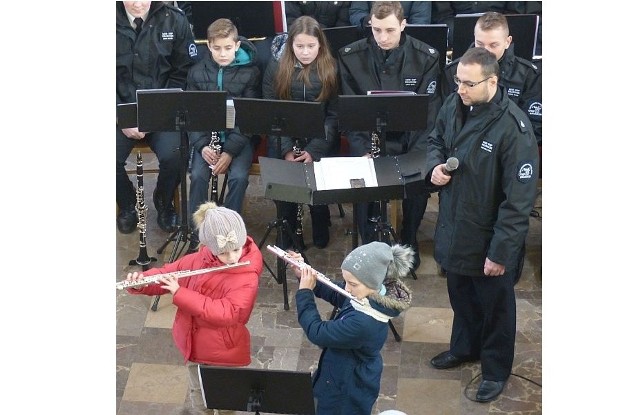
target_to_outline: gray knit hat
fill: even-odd
[[[393,259],[391,247],[385,243],[376,241],[360,246],[347,255],[340,268],[347,271],[355,276],[358,280],[371,289],[379,290],[387,274],[387,269]]]
[[[199,230],[199,240],[205,245],[216,255],[228,252],[243,247],[247,237],[246,228],[243,220],[238,213],[230,209],[209,202],[202,204],[194,214],[194,221]]]
[[[414,259],[414,250],[409,246],[404,246],[397,244],[390,246],[385,243],[375,241],[368,244],[360,246],[347,255],[340,268],[347,271],[355,276],[358,280],[371,289],[380,290],[384,280],[388,278],[396,278],[405,277],[410,272]]]

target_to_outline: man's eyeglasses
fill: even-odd
[[[463,85],[469,88],[473,88],[479,84],[484,82],[491,78],[493,76],[490,76],[478,82],[465,81],[461,81],[455,74],[453,78],[455,84],[459,86]]]

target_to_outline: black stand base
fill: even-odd
[[[283,231],[286,232],[293,244],[293,247],[296,252],[301,252],[304,260],[308,265],[309,263],[307,258],[298,242],[298,238],[294,233],[289,222],[285,219],[280,218],[274,220],[269,223],[267,229],[258,246],[261,249],[272,230],[276,228],[277,234],[276,238],[278,247],[282,247],[282,239]],[[263,258],[263,263],[278,284],[282,284],[283,288],[283,301],[285,310],[289,310],[288,291],[286,276],[286,262],[282,259],[278,257],[276,261],[277,272],[275,274]],[[280,209],[280,202],[275,202],[278,213]]]
[[[175,241],[173,248],[167,263],[174,262],[182,253],[185,248],[189,245],[191,236],[190,232],[187,225],[181,225],[177,230],[172,233],[160,248],[158,248],[157,253],[161,254],[171,241]],[[155,297],[155,298],[151,308],[152,311],[157,311],[158,304],[160,299],[159,295]]]

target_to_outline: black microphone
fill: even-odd
[[[451,176],[451,173],[456,170],[459,166],[459,160],[455,157],[449,157],[446,162],[444,168],[444,173],[449,176]]]

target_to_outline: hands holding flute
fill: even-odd
[[[166,275],[154,282],[157,284],[165,284],[160,287],[169,291],[173,294],[180,288],[177,277],[171,274]],[[143,273],[134,272],[127,274],[126,281],[136,282],[144,279]],[[132,287],[133,290],[138,291],[143,287],[150,284],[145,284],[136,287]]]
[[[294,267],[294,272],[299,281],[299,289],[309,289],[313,290],[315,288],[317,271],[312,268],[303,262],[304,260],[301,254],[293,251],[287,251],[288,255],[293,259],[299,262],[302,266],[298,267]]]

